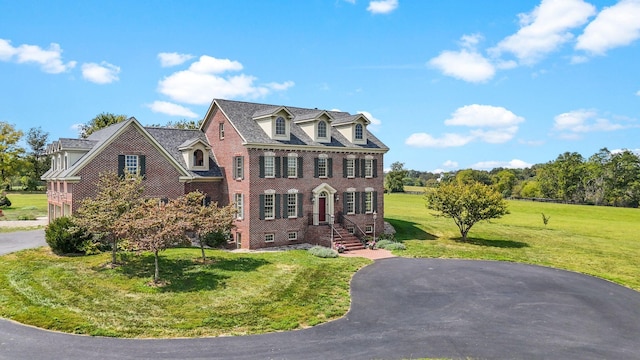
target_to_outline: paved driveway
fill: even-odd
[[[0,255],[9,253],[28,248],[38,247],[47,245],[44,236],[44,230],[34,230],[32,231],[15,232],[5,233],[0,233]]]
[[[547,268],[511,263],[455,260],[390,258],[380,260],[358,272],[352,280],[352,308],[346,316],[338,320],[304,330],[244,337],[155,340],[139,340],[78,336],[44,331],[0,319],[0,359],[312,359],[398,359],[426,357],[512,359],[640,359],[640,293],[593,277]]]

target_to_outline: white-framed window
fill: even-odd
[[[319,121],[317,127],[317,137],[321,139],[326,139],[327,137],[327,123],[324,121]]]
[[[348,178],[354,178],[355,176],[355,159],[353,158],[350,158],[346,159],[346,174]]]
[[[275,156],[269,155],[268,156],[264,156],[264,173],[265,177],[270,178],[276,177],[275,176]]]
[[[365,199],[365,213],[372,213],[373,211],[373,192],[372,192],[369,191],[364,193]]]
[[[239,232],[237,232],[236,235],[236,246],[237,248],[241,248],[242,240],[242,234]]]
[[[370,225],[365,225],[365,233],[373,233],[373,225],[372,225],[368,224]]]
[[[292,231],[288,232],[288,240],[291,241],[296,241],[298,239],[298,235],[297,231]]]
[[[318,158],[318,170],[317,168],[318,173],[318,177],[322,178],[324,177],[328,177],[328,169],[327,162],[328,164],[328,159],[323,157],[319,157],[321,158]]]
[[[292,178],[296,178],[298,173],[298,157],[296,156],[289,155],[287,161],[287,177]]]
[[[353,234],[355,234],[355,227],[353,226],[349,226],[346,228],[348,233]]]
[[[67,170],[68,168],[68,157],[65,153],[64,158],[64,170]]]
[[[193,156],[193,165],[196,166],[204,166],[204,154],[202,150],[198,149],[194,151]]]
[[[234,194],[234,201],[236,212],[236,219],[240,220],[243,219],[244,203],[244,198],[242,193],[238,193]]]
[[[370,178],[373,177],[373,159],[365,159],[365,176],[366,178]]]
[[[267,219],[274,219],[275,217],[275,194],[265,194],[264,197],[264,218]]]
[[[356,124],[355,127],[355,139],[358,140],[363,140],[363,125],[361,124]]]
[[[275,240],[275,234],[271,233],[267,233],[266,235],[265,233],[264,241],[268,243],[274,242]]]
[[[349,214],[355,214],[355,192],[346,192],[345,195],[346,213]]]
[[[219,136],[220,140],[223,140],[225,136],[224,123],[219,123]]]
[[[129,174],[130,175],[136,175],[138,174],[139,166],[139,156],[137,155],[125,155],[125,172]]]
[[[57,170],[56,165],[56,159],[55,157],[51,157],[51,167],[53,171]]]
[[[275,134],[281,136],[286,135],[286,123],[284,118],[282,117],[278,117],[275,122]]]
[[[243,172],[244,164],[243,157],[241,156],[238,156],[234,157],[234,179],[243,179]]]
[[[287,195],[286,193],[287,199],[287,217],[290,218],[296,218],[297,216],[297,205],[298,194],[296,193],[288,193]]]

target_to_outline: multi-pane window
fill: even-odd
[[[275,238],[275,234],[271,233],[267,233],[269,234],[265,234],[265,242],[274,242]]]
[[[238,156],[234,157],[234,179],[243,179],[243,157],[241,156]]]
[[[293,241],[297,240],[298,236],[298,233],[294,231],[290,232],[288,232],[288,239],[289,241]]]
[[[264,218],[267,219],[274,219],[275,217],[275,194],[265,194],[264,197]]]
[[[327,165],[327,158],[318,158],[318,169],[317,169],[319,178],[320,177],[326,177],[328,176]]]
[[[289,218],[293,218],[297,217],[297,202],[298,194],[296,193],[290,193],[288,194],[287,195],[287,215]]]
[[[327,138],[327,125],[325,121],[320,121],[318,124],[318,138]]]
[[[125,155],[125,172],[128,174],[133,175],[137,175],[138,173],[138,169],[139,161],[138,155]]]
[[[355,177],[355,159],[346,159],[346,174],[348,178],[351,178]]]
[[[287,160],[287,175],[288,177],[293,178],[297,177],[298,171],[298,158],[294,156],[289,156]]]
[[[372,177],[373,177],[373,159],[365,159],[365,177],[369,178]]]
[[[275,156],[264,156],[264,173],[265,177],[275,177]]]
[[[355,139],[358,140],[362,140],[363,138],[363,128],[362,124],[356,124],[355,127]]]
[[[219,137],[221,140],[224,139],[225,136],[224,123],[220,123],[219,126]]]
[[[346,192],[345,195],[346,210],[347,214],[355,214],[355,193],[353,192]]]
[[[365,228],[365,233],[372,233],[373,231],[373,226],[371,225],[366,225]]]
[[[275,127],[275,134],[278,135],[286,135],[286,124],[284,118],[280,117],[279,116],[276,120]]]
[[[243,194],[239,193],[235,193],[237,194],[234,194],[234,201],[236,212],[236,219],[243,219],[243,210],[244,206],[243,201]]]
[[[373,211],[373,192],[372,192],[369,191],[364,193],[365,201],[365,212],[368,213],[372,213]]]

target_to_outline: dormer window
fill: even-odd
[[[275,134],[278,136],[285,136],[286,134],[286,123],[284,118],[283,117],[279,117],[276,119],[275,126]]]
[[[317,137],[320,139],[326,139],[327,137],[327,125],[325,121],[319,121],[317,127]]]
[[[356,124],[355,127],[355,139],[358,140],[363,140],[363,125],[361,124]]]
[[[194,166],[199,166],[197,167],[204,166],[204,156],[203,151],[198,149],[199,150],[194,151],[193,155],[194,157],[193,162]]]

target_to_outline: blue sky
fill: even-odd
[[[75,127],[104,111],[136,117],[142,124],[161,124],[182,119],[202,119],[212,99],[220,98],[363,113],[372,121],[371,130],[391,148],[385,158],[385,167],[398,160],[407,168],[425,171],[445,171],[468,168],[523,167],[552,160],[564,151],[576,151],[587,157],[602,149],[640,149],[640,0],[529,0],[477,1],[473,0],[421,1],[416,0],[200,1],[58,1],[0,0],[0,119],[25,131],[39,125],[54,138],[78,136]]]

